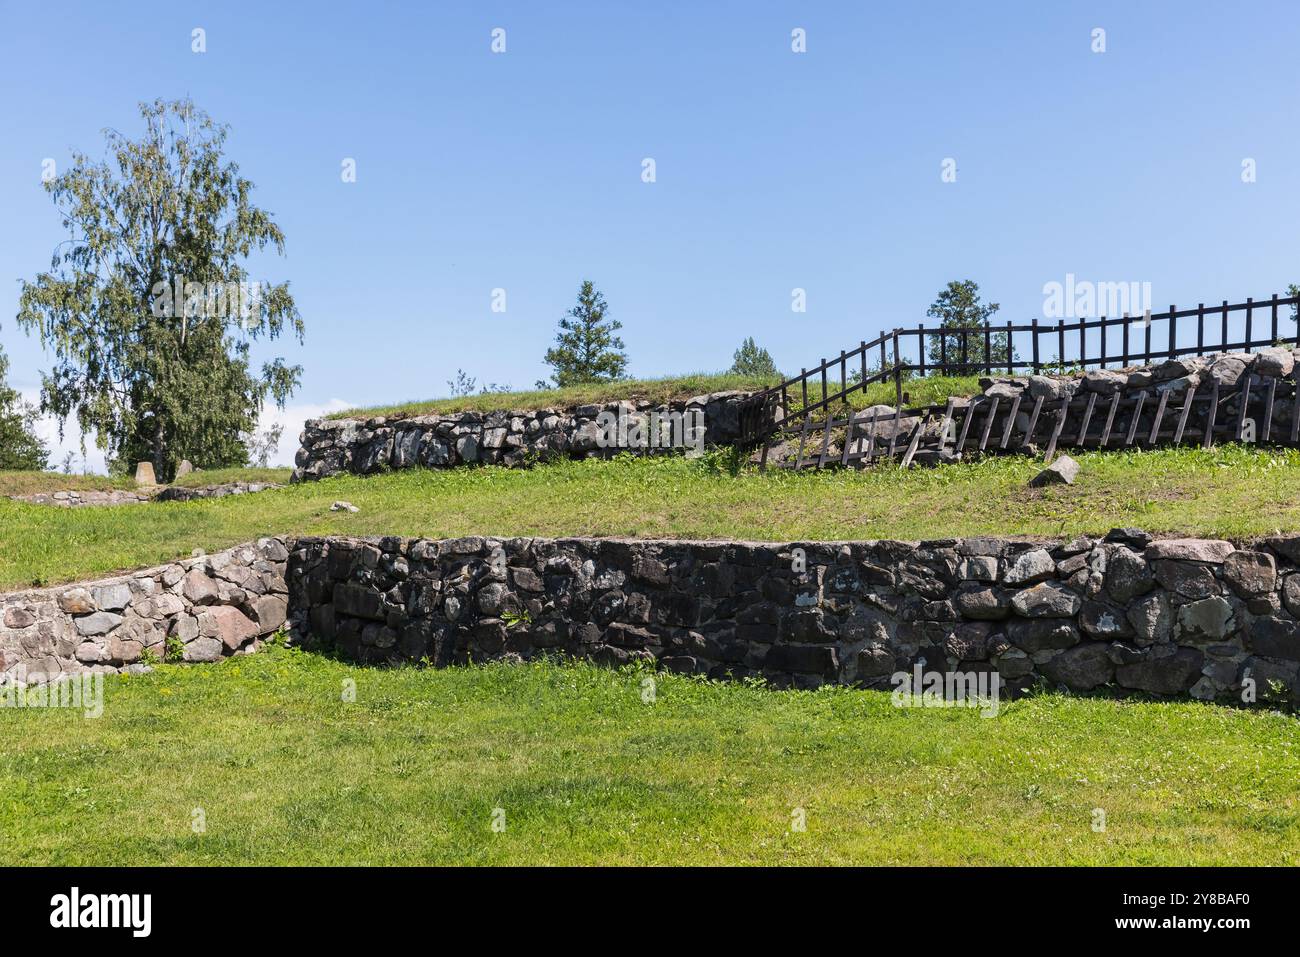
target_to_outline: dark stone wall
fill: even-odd
[[[886,688],[897,671],[997,672],[1005,688],[1024,689],[1040,682],[1082,691],[1106,687],[1204,699],[1241,700],[1243,686],[1294,697],[1300,665],[1300,538],[1279,538],[1240,548],[1222,540],[1152,540],[1140,530],[1116,530],[1104,538],[1038,543],[985,538],[937,541],[767,544],[593,539],[298,539],[289,558],[290,611],[299,642],[369,664],[418,661],[445,665],[560,654],[617,666],[640,658],[666,670],[724,678],[762,675],[779,687],[811,688],[828,682]]]
[[[301,435],[292,481],[307,481],[344,473],[361,474],[416,467],[447,468],[477,463],[522,467],[536,461],[609,455],[641,446],[603,446],[600,422],[602,414],[621,416],[625,422],[636,422],[645,430],[647,446],[657,441],[648,438],[652,412],[665,416],[691,411],[703,426],[702,444],[713,446],[731,445],[741,440],[741,408],[749,393],[728,390],[656,407],[649,402],[624,401],[572,408],[344,419],[308,420]],[[682,454],[683,448],[648,449]],[[669,428],[660,424],[665,440],[672,440]]]

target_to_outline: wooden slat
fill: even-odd
[[[1076,444],[1082,449],[1085,445],[1087,433],[1098,395],[1096,392],[1090,394],[1081,424],[1076,439]]]
[[[1248,373],[1240,391],[1240,404],[1237,421],[1234,431],[1235,441],[1242,442],[1245,421],[1247,417],[1251,386],[1254,375]]]
[[[986,448],[991,431],[994,418],[996,415],[1000,399],[995,395],[991,400],[989,412],[986,417],[979,446],[979,449],[982,453]]]
[[[1203,437],[1203,447],[1208,448],[1212,446],[1214,427],[1216,419],[1219,394],[1219,386],[1216,379],[1212,383],[1211,393],[1209,401],[1210,405],[1207,415],[1207,422]]]
[[[1114,421],[1117,411],[1120,399],[1119,393],[1116,393],[1112,398],[1108,413],[1099,442],[1099,448],[1104,448],[1107,446]]]
[[[854,433],[858,420],[859,412],[855,411],[850,414],[846,428],[845,436],[841,456],[841,466],[847,466],[850,453],[854,439]]]
[[[1044,397],[1038,396],[1035,401],[1025,435],[1019,447],[1024,448],[1030,444],[1034,433],[1039,415],[1044,401]]]
[[[1141,413],[1148,393],[1144,390],[1137,395],[1137,397],[1132,418],[1125,442],[1125,446],[1131,446],[1135,438],[1140,418]]]
[[[1300,375],[1297,374],[1292,416],[1292,423],[1290,437],[1290,441],[1293,445],[1300,441]]]
[[[924,417],[918,417],[918,423],[914,430],[906,452],[900,466],[905,469],[910,467],[913,458],[916,453],[920,439],[924,431],[925,425],[931,420],[931,416],[928,412]]]
[[[1193,385],[1188,388],[1184,402],[1180,414],[1174,438],[1174,444],[1176,445],[1181,443],[1188,418],[1195,396],[1197,386]]]
[[[817,463],[817,468],[823,468],[829,456],[829,445],[832,429],[835,423],[834,415],[828,415],[825,420],[822,447]]]
[[[800,440],[798,452],[796,458],[795,469],[801,468],[803,463],[803,453],[808,433],[811,426],[811,413],[806,415],[804,424],[800,434]]]
[[[874,448],[877,430],[877,423],[879,412],[873,409],[870,422],[870,429],[868,437],[865,459],[866,464],[870,464],[871,459],[874,453]]]
[[[1002,449],[1006,449],[1022,399],[1019,394],[1014,397],[1010,411],[1009,411],[999,446]]]
[[[1058,415],[1045,456],[1045,464],[1050,464],[1053,458],[1059,438],[1062,432],[1067,417],[1070,398],[1063,397]]]
[[[1160,426],[1166,407],[1169,395],[1169,390],[1164,390],[1161,393],[1150,434],[1149,433],[1148,444],[1152,445],[1156,443]]]
[[[896,443],[899,429],[901,422],[902,410],[901,406],[896,408],[894,420],[894,428],[891,434],[889,446],[888,456],[891,462],[895,453]]]
[[[1266,408],[1262,436],[1257,436],[1258,440],[1266,443],[1271,441],[1271,435],[1277,379],[1276,377],[1270,377],[1266,401]],[[1274,326],[1276,326],[1276,295],[1273,303],[1274,313]]]
[[[977,406],[981,404],[978,400],[972,399],[968,404],[962,427],[959,434],[956,445],[955,450],[959,455],[964,454],[964,449],[967,437]]]
[[[952,419],[953,412],[955,405],[955,397],[949,397],[946,404],[945,410],[940,429],[938,443],[938,451],[942,451],[946,445],[947,439],[947,432]]]

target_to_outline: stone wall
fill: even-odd
[[[1021,431],[1028,422],[1028,401],[1041,397],[1045,400],[1044,413],[1052,411],[1047,403],[1065,398],[1086,397],[1091,393],[1098,394],[1098,409],[1106,410],[1100,399],[1110,400],[1115,394],[1130,397],[1144,392],[1154,397],[1146,413],[1149,421],[1152,409],[1162,393],[1169,392],[1169,409],[1178,409],[1189,388],[1206,388],[1215,383],[1225,392],[1216,416],[1218,424],[1223,425],[1240,409],[1240,394],[1227,392],[1238,388],[1248,374],[1263,380],[1251,394],[1252,408],[1258,406],[1266,394],[1269,380],[1276,380],[1274,422],[1275,432],[1280,435],[1284,426],[1289,434],[1295,392],[1294,369],[1300,351],[1275,346],[1255,353],[1220,353],[1201,356],[1182,356],[1155,365],[1128,367],[1124,369],[1095,369],[1069,375],[1036,375],[1027,377],[991,376],[980,380],[984,395],[1009,399],[1022,395]],[[1201,430],[1204,426],[1205,409],[1197,409],[1195,417],[1189,419],[1189,427]],[[1168,415],[1171,422],[1176,416],[1171,411]]]
[[[252,493],[282,487],[274,483],[236,481],[198,486],[157,486],[139,490],[62,490],[50,492],[10,495],[10,499],[27,503],[65,507],[110,506],[130,504],[146,504],[151,502],[188,501]]]
[[[733,444],[740,438],[740,407],[749,393],[731,391],[708,394],[665,405],[626,401],[573,408],[387,417],[308,420],[300,437],[300,448],[295,459],[294,481],[312,480],[343,473],[364,474],[412,467],[445,468],[482,462],[520,468],[534,461],[566,457],[577,458],[614,454],[624,449],[601,447],[599,419],[602,413],[618,414],[647,426],[651,410],[663,416],[694,410],[703,415],[704,443],[715,446]]]
[[[58,490],[60,491],[9,495],[10,499],[26,503],[66,507],[111,506],[133,504],[145,504],[153,500],[153,493],[130,490]]]
[[[285,573],[288,550],[283,539],[267,538],[211,555],[181,561],[114,578],[0,596],[0,682],[36,683],[87,671],[140,671],[147,660],[170,660],[168,638],[183,662],[206,662],[257,649],[262,638],[277,630],[286,621],[287,597]]]
[[[1152,540],[1140,530],[1116,530],[1104,538],[1038,543],[983,538],[943,541],[769,544],[576,539],[300,539],[291,546],[288,583],[296,640],[365,663],[426,661],[438,665],[560,654],[616,665],[643,658],[671,671],[721,678],[762,675],[778,686],[810,688],[830,682],[887,688],[898,671],[997,672],[1013,692],[1039,682],[1085,692],[1104,687],[1202,699],[1239,699],[1244,680],[1252,677],[1262,696],[1278,681],[1294,696],[1300,664],[1300,537],[1275,539],[1239,548],[1224,540]]]

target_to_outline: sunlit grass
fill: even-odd
[[[661,402],[686,399],[713,392],[735,390],[753,392],[779,383],[780,379],[719,373],[697,373],[683,376],[584,384],[566,387],[562,389],[502,392],[439,399],[415,400],[370,408],[346,410],[331,414],[328,418],[337,418],[450,413],[464,411],[532,410],[546,408],[569,408],[585,404],[630,400]]]
[[[397,472],[366,478],[350,476],[218,500],[104,508],[61,509],[0,500],[0,588],[62,581],[144,566],[270,534],[341,534],[450,537],[468,534],[557,536],[576,535],[769,540],[919,539],[977,535],[1051,537],[1104,533],[1114,526],[1140,526],[1153,532],[1246,538],[1300,529],[1300,452],[1225,446],[1206,451],[1199,448],[1077,454],[1082,470],[1075,484],[1035,490],[1025,487],[1042,462],[1022,456],[1003,456],[931,469],[760,473],[750,468],[731,475],[724,453],[695,461],[666,457],[561,462],[524,471],[496,467]],[[359,513],[332,512],[329,505],[340,498],[359,506]]]
[[[202,864],[1300,864],[1300,725],[1292,717],[1193,703],[1159,703],[1043,695],[1004,705],[993,719],[969,709],[897,709],[887,693],[837,689],[792,693],[657,674],[652,704],[642,697],[649,673],[538,663],[432,670],[364,670],[299,652],[278,649],[212,666],[163,666],[147,677],[107,679],[103,717],[86,721],[79,712],[0,709],[1,864],[101,865]],[[355,681],[355,702],[343,701],[344,681]],[[791,828],[801,810],[807,830]]]

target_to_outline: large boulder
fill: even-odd
[[[1162,657],[1148,656],[1136,662],[1117,666],[1115,674],[1116,681],[1121,687],[1166,695],[1186,693],[1200,677],[1204,660],[1203,652],[1187,648],[1179,648],[1171,655]]]
[[[1257,352],[1253,370],[1259,376],[1284,377],[1292,373],[1294,366],[1294,357],[1291,350],[1279,347],[1271,347]]]
[[[1167,539],[1154,541],[1146,547],[1145,557],[1149,560],[1182,560],[1209,563],[1220,563],[1236,549],[1231,543],[1225,541],[1187,538]]]
[[[1172,631],[1173,619],[1168,598],[1164,591],[1143,596],[1131,602],[1127,610],[1126,616],[1133,628],[1136,643],[1140,645],[1168,641]]]
[[[77,633],[86,637],[104,635],[116,628],[123,620],[123,616],[112,612],[98,611],[86,616],[75,619],[74,623]]]
[[[248,640],[259,635],[258,626],[238,609],[230,606],[214,606],[202,610],[198,616],[200,637],[219,639],[224,646],[231,651],[238,649]]]
[[[1070,622],[1057,618],[1024,619],[1014,618],[1007,622],[1006,629],[1007,639],[1022,650],[1031,654],[1045,650],[1063,650],[1079,643],[1080,637],[1078,628]]]
[[[1148,593],[1154,586],[1154,577],[1149,565],[1142,556],[1128,548],[1119,546],[1113,548],[1108,558],[1105,577],[1106,589],[1114,600],[1121,604],[1126,604],[1136,597]]]
[[[1056,564],[1047,550],[1039,548],[1025,552],[1018,556],[1006,571],[1004,577],[1004,582],[1009,585],[1026,585],[1033,584],[1053,578],[1056,572]]]
[[[1079,596],[1058,582],[1045,582],[1016,593],[1012,599],[1012,607],[1017,614],[1029,618],[1068,618],[1078,613],[1081,603]]]
[[[1254,597],[1272,592],[1276,585],[1276,562],[1272,555],[1258,551],[1238,550],[1227,556],[1223,563],[1223,578],[1238,595],[1244,598]]]
[[[1064,685],[1072,690],[1085,691],[1092,690],[1111,681],[1113,676],[1114,666],[1108,654],[1107,645],[1099,642],[1090,642],[1062,651],[1041,667],[1044,674],[1053,682]]]
[[[1078,475],[1080,468],[1078,462],[1069,456],[1063,454],[1056,457],[1052,463],[1043,469],[1031,479],[1028,485],[1035,488],[1058,484],[1073,484]]]
[[[1221,640],[1231,631],[1233,620],[1233,608],[1223,597],[1214,596],[1185,604],[1179,607],[1177,615],[1175,633],[1180,642],[1202,643]]]

